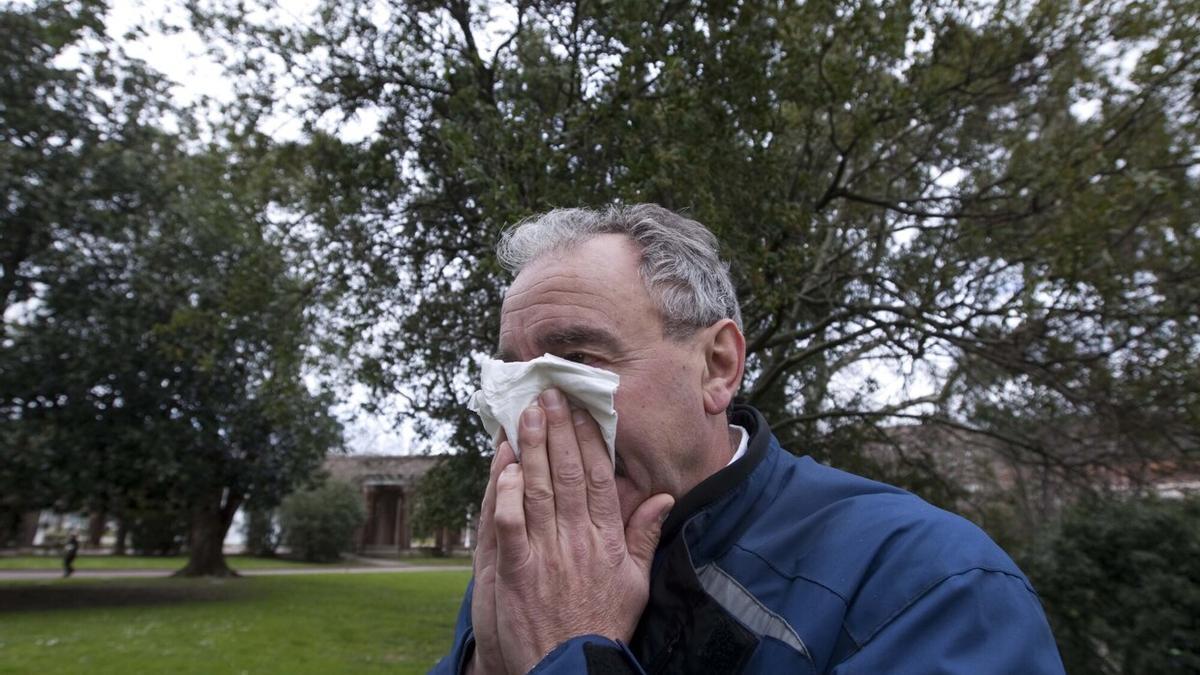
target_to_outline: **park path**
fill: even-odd
[[[383,564],[368,567],[356,566],[342,566],[315,568],[282,568],[238,570],[241,576],[272,576],[326,574],[368,574],[443,571],[471,571],[471,566]],[[171,576],[176,570],[170,569],[77,569],[71,578],[95,579],[104,578],[159,578]],[[0,581],[39,580],[49,580],[63,577],[61,570],[54,569],[0,570]]]

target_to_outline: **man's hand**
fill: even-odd
[[[597,424],[585,411],[571,411],[562,393],[552,389],[541,394],[540,403],[524,411],[520,429],[521,464],[505,464],[495,482],[495,514],[496,560],[494,586],[497,631],[506,667],[509,673],[527,672],[558,644],[578,635],[597,634],[616,640],[629,641],[648,599],[650,567],[661,531],[662,520],[675,501],[670,495],[660,494],[645,500],[632,515],[627,528],[623,525],[612,464]]]
[[[467,672],[477,675],[484,674],[504,674],[505,670],[497,629],[495,583],[497,544],[494,519],[497,479],[506,466],[515,464],[516,458],[508,441],[502,441],[495,452],[481,509],[477,544],[474,559],[474,585],[472,596],[471,618],[475,641],[475,648]]]

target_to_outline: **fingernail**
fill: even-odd
[[[526,409],[523,415],[523,422],[527,428],[536,430],[542,427],[544,420],[544,415],[542,410],[536,406]]]
[[[670,513],[674,506],[674,502],[671,502],[660,512],[659,517],[659,525],[661,526],[669,516]]]
[[[564,400],[562,395],[557,389],[548,389],[541,394],[540,398],[542,403],[547,409],[556,410],[564,405]]]
[[[574,425],[578,426],[584,424],[587,419],[587,414],[583,410],[577,409],[572,412],[572,418]]]

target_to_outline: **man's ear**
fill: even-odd
[[[705,358],[705,366],[702,385],[705,409],[706,413],[712,415],[724,413],[731,403],[740,385],[744,370],[745,360],[745,339],[733,320],[726,318],[703,330],[702,346]]]

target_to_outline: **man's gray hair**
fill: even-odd
[[[725,318],[731,318],[742,329],[740,310],[727,263],[719,259],[717,238],[703,225],[655,204],[639,204],[628,206],[614,205],[602,210],[578,208],[557,209],[524,220],[505,231],[497,247],[497,255],[502,265],[515,275],[541,255],[573,248],[600,234],[622,234],[631,238],[641,251],[640,274],[650,295],[659,305],[667,335],[678,339]]]

